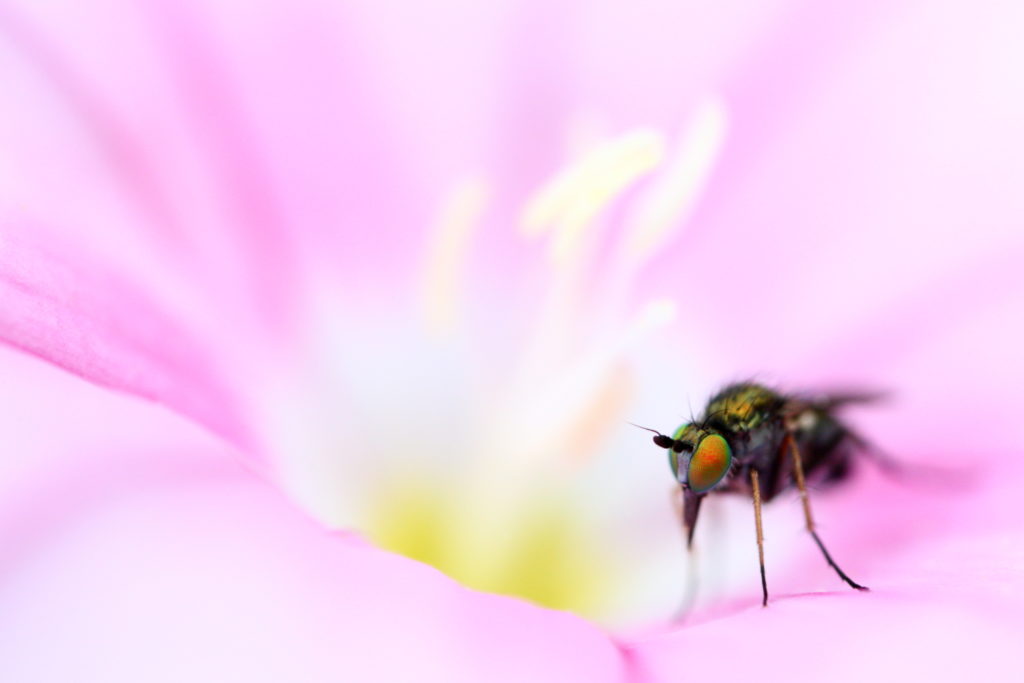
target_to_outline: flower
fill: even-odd
[[[0,16],[12,105],[4,110],[0,336],[8,343],[98,384],[156,401],[209,429],[217,439],[144,405],[83,386],[12,355],[11,374],[25,373],[13,396],[34,395],[72,437],[10,427],[29,455],[7,477],[10,573],[5,584],[9,678],[363,678],[659,680],[718,671],[739,642],[757,652],[736,669],[793,661],[808,622],[842,635],[843,649],[805,652],[808,678],[843,664],[868,647],[888,671],[921,670],[928,641],[952,638],[972,656],[947,648],[927,663],[938,673],[1003,667],[1021,578],[1011,492],[1019,479],[1019,277],[1019,92],[1013,90],[1014,13],[864,4],[695,10],[534,5],[410,8],[389,5],[153,3],[5,8]],[[842,564],[876,591],[802,599],[793,592],[835,585],[786,506],[767,511],[772,610],[748,609],[750,541],[732,530],[750,522],[746,502],[725,503],[698,533],[706,595],[734,596],[687,627],[602,629],[572,615],[468,589],[426,566],[374,548],[374,543],[431,563],[469,587],[511,594],[618,623],[664,618],[679,600],[683,559],[668,507],[664,462],[624,421],[674,426],[686,395],[697,401],[723,379],[763,371],[792,386],[844,383],[897,386],[903,405],[854,418],[887,449],[946,464],[979,453],[955,493],[910,491],[869,475],[844,497],[814,501]],[[314,519],[303,519],[252,473],[272,481]],[[976,51],[949,50],[950,36],[963,37]]]

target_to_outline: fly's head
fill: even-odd
[[[653,441],[658,447],[666,449],[672,474],[684,489],[697,494],[707,493],[722,481],[731,468],[732,462],[732,450],[727,440],[717,432],[699,428],[692,424],[683,424],[671,437],[653,430],[647,429],[655,434]]]

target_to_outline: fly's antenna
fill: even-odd
[[[626,422],[633,426],[653,433],[659,436],[664,436],[656,430],[649,428],[641,426],[631,422]]]
[[[661,433],[656,430],[638,425],[629,421],[628,423],[635,427],[654,433],[656,435],[653,440],[656,445],[662,448],[672,448],[675,444],[674,440],[670,437]]]

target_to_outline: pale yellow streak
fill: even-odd
[[[641,260],[667,241],[673,231],[684,225],[697,204],[720,154],[728,127],[728,113],[724,102],[717,97],[709,96],[700,102],[684,132],[678,150],[669,165],[640,200],[626,223],[626,247],[629,258],[635,261]]]
[[[473,229],[478,225],[486,204],[489,193],[486,183],[478,178],[466,180],[458,184],[442,208],[428,253],[421,292],[422,311],[427,329],[432,333],[440,335],[450,333],[457,323],[461,277]]]
[[[624,357],[631,348],[672,319],[675,307],[669,300],[657,300],[648,304],[629,322],[607,335],[597,347],[582,355],[549,381],[531,386],[528,392],[511,397],[508,403],[494,412],[482,433],[481,456],[461,473],[466,483],[461,489],[459,508],[474,511],[452,521],[450,557],[469,568],[475,581],[483,581],[501,569],[514,551],[513,540],[524,505],[536,493],[532,488],[555,472],[581,462],[600,445],[604,433],[595,422],[615,425],[620,421],[629,390],[628,379],[620,374]],[[590,439],[580,438],[581,433],[590,433]]]
[[[517,396],[515,404],[501,411],[497,422],[489,431],[496,443],[510,450],[500,458],[503,466],[528,470],[541,464],[554,453],[552,448],[566,426],[581,414],[608,380],[609,376],[629,352],[659,329],[670,323],[675,318],[675,303],[666,299],[659,299],[650,302],[631,320],[606,336],[600,345],[572,360],[564,370],[540,386],[535,386],[529,394]]]
[[[587,170],[586,162],[590,159],[590,154],[582,160],[564,169],[557,174],[528,200],[520,220],[520,228],[524,235],[531,237],[538,235],[553,227],[572,196],[574,190],[582,181]]]
[[[563,429],[563,433],[554,452],[569,460],[575,466],[586,464],[600,449],[614,431],[620,428],[621,419],[633,395],[632,377],[625,363],[620,363],[609,370],[603,381],[589,397],[586,403],[579,412]]]
[[[600,214],[629,186],[659,163],[664,154],[664,137],[660,132],[645,128],[638,128],[591,146],[588,151],[566,167],[538,191],[525,207],[521,228],[527,236],[539,234],[544,231],[555,232],[548,245],[548,256],[555,266],[536,319],[534,330],[521,357],[519,377],[526,386],[537,377],[548,375],[559,365],[573,332],[581,323],[581,303],[586,297],[584,278],[590,273],[587,263],[600,246],[594,235],[603,223]],[[577,126],[578,137],[592,138],[595,130]]]
[[[666,298],[659,298],[651,301],[646,304],[637,318],[636,322],[631,329],[631,334],[626,337],[623,346],[631,345],[653,333],[657,329],[669,324],[675,319],[677,312],[677,307],[674,301]]]
[[[535,235],[552,229],[556,232],[548,254],[557,262],[563,262],[579,245],[581,236],[603,210],[628,187],[656,167],[664,156],[664,135],[651,129],[637,129],[603,143],[559,173],[547,184],[539,190],[527,204],[522,219],[522,229],[525,235]]]

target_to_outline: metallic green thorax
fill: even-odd
[[[683,442],[685,453],[692,453],[697,447],[704,437],[714,433],[725,433],[732,434],[753,431],[772,419],[777,418],[780,408],[785,404],[785,399],[780,395],[762,386],[745,383],[731,385],[712,398],[707,407],[704,418],[698,421],[681,425],[672,436],[673,440]],[[673,475],[678,475],[679,455],[672,449],[668,449],[669,460]]]
[[[762,386],[751,384],[737,384],[727,388],[709,401],[704,422],[705,427],[719,425],[732,432],[752,431],[777,415],[780,408],[786,401],[782,396]]]

